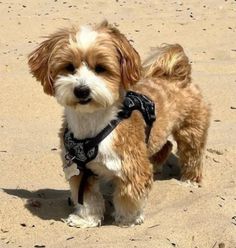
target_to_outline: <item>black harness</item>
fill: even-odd
[[[85,185],[87,180],[89,176],[93,175],[92,171],[86,167],[86,164],[95,159],[98,153],[98,146],[102,140],[106,138],[116,127],[122,120],[129,118],[134,110],[137,110],[141,112],[146,123],[146,142],[147,144],[153,123],[156,119],[155,112],[155,105],[153,101],[146,96],[135,92],[129,91],[126,95],[124,99],[122,108],[118,113],[117,118],[113,120],[99,133],[94,137],[81,140],[75,138],[72,132],[67,128],[65,129],[64,138],[64,144],[66,152],[65,158],[67,162],[67,167],[69,167],[72,163],[76,164],[78,169],[83,172],[78,195],[78,203],[83,204],[83,194]]]

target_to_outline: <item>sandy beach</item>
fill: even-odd
[[[0,6],[0,157],[0,247],[21,247],[25,248],[36,247],[121,247],[194,248],[236,248],[236,67],[236,1],[230,0],[190,1],[113,0],[109,1],[43,0],[39,1],[21,0],[1,0]],[[192,66],[193,82],[199,85],[207,102],[211,105],[212,111],[211,123],[204,161],[203,187],[197,188],[184,185],[174,178],[166,177],[155,181],[145,211],[145,224],[131,228],[121,228],[111,224],[110,220],[105,221],[102,227],[90,229],[80,229],[68,227],[60,218],[66,218],[72,210],[68,205],[67,200],[69,193],[68,185],[64,177],[61,165],[58,132],[61,124],[62,108],[56,103],[55,99],[44,94],[41,87],[30,75],[26,56],[43,40],[42,36],[48,35],[61,27],[67,27],[71,25],[92,24],[100,22],[105,18],[121,30],[144,59],[149,53],[150,49],[164,43],[178,43],[182,45],[190,59]]]

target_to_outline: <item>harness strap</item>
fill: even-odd
[[[94,173],[90,170],[86,168],[82,173],[84,174],[82,175],[79,187],[78,194],[78,203],[82,205],[83,203],[83,196],[85,189],[87,181],[90,176],[94,175]]]
[[[121,118],[117,118],[119,119],[115,119],[110,122],[101,132],[92,139],[88,141],[85,145],[86,149],[90,150],[92,148],[96,146],[98,146],[98,144],[110,134],[122,120]]]
[[[146,143],[148,143],[149,137],[153,122],[156,120],[155,111],[155,105],[148,97],[135,92],[129,91],[126,95],[125,99],[123,103],[123,108],[119,112],[117,117],[118,118],[113,120],[96,136],[92,139],[88,140],[88,141],[85,145],[88,150],[98,145],[104,138],[110,134],[123,119],[128,119],[131,115],[134,110],[139,110],[142,114],[147,126],[145,131],[146,133]]]

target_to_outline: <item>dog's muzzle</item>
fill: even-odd
[[[89,87],[82,85],[75,87],[73,92],[75,96],[78,100],[79,103],[82,104],[86,104],[90,102],[92,100],[91,95],[91,91]]]

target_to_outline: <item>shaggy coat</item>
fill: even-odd
[[[32,52],[29,57],[29,64],[31,72],[42,85],[45,93],[55,96],[57,100],[65,109],[65,117],[61,135],[66,125],[71,130],[76,138],[81,139],[93,137],[99,133],[108,123],[116,117],[127,90],[132,90],[148,96],[155,102],[157,119],[153,126],[148,144],[145,143],[145,123],[141,114],[136,110],[131,117],[121,122],[114,131],[100,143],[98,156],[86,166],[97,175],[89,178],[84,194],[84,205],[78,204],[78,193],[82,173],[77,170],[75,164],[67,169],[64,157],[65,151],[61,141],[63,166],[71,189],[71,196],[75,206],[75,212],[66,219],[67,225],[79,227],[91,227],[100,225],[103,219],[105,208],[105,203],[100,186],[101,181],[110,182],[114,185],[113,197],[114,213],[115,220],[118,225],[129,226],[143,223],[143,209],[153,182],[153,167],[151,162],[159,164],[165,161],[171,150],[171,143],[167,142],[168,136],[173,135],[178,147],[178,154],[181,164],[181,180],[188,180],[199,183],[202,178],[202,161],[209,123],[209,107],[204,103],[199,88],[191,82],[191,68],[188,59],[180,45],[165,45],[161,47],[142,65],[138,54],[123,34],[106,22],[93,28],[87,27],[64,29],[51,35]],[[87,92],[83,92],[77,91],[86,87]]]

